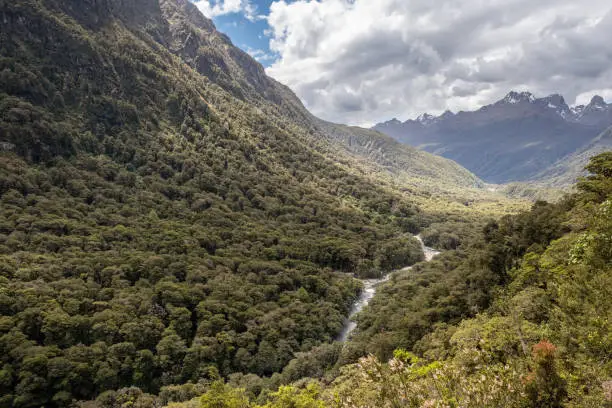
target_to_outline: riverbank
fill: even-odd
[[[352,319],[367,306],[376,293],[377,286],[389,280],[393,272],[391,272],[379,279],[365,279],[361,280],[364,285],[364,288],[359,297],[355,302],[352,307],[341,331],[337,341],[345,342],[350,336],[353,331],[357,328],[357,323]],[[441,252],[425,245],[419,235],[414,237],[420,242],[425,258],[425,263],[430,261]],[[405,271],[410,270],[412,266],[407,267],[399,270],[400,271]]]

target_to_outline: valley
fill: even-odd
[[[357,324],[352,319],[367,306],[372,298],[375,296],[378,286],[388,281],[391,277],[392,271],[384,276],[378,279],[370,279],[362,280],[363,288],[359,297],[352,306],[350,310],[346,321],[338,337],[338,341],[343,342],[348,340],[352,332],[357,328]],[[420,236],[416,236],[421,245],[421,248],[424,254],[424,261],[428,262],[432,260],[434,256],[438,255],[440,252],[432,248],[425,246]],[[410,266],[400,269],[405,272],[409,270],[413,267]]]
[[[377,125],[372,129],[333,123],[314,116],[292,90],[269,76],[267,70],[204,16],[197,4],[187,0],[0,0],[0,408],[159,408],[488,407],[600,407],[609,404],[611,367],[610,297],[612,261],[610,105],[596,96],[589,104],[570,108],[559,94],[543,98],[516,92],[479,110]]]

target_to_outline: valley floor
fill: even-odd
[[[202,397],[185,404],[169,404],[174,407],[214,407],[214,401],[239,401],[238,406],[277,408],[293,406],[314,407],[604,407],[612,405],[612,331],[610,327],[612,282],[612,152],[593,158],[589,166],[592,175],[578,184],[578,192],[555,204],[538,202],[528,211],[489,222],[475,235],[467,235],[455,249],[449,249],[431,261],[397,273],[381,286],[369,304],[357,317],[358,330],[345,345],[320,347],[297,357],[283,370],[278,389],[270,393],[256,394],[250,381],[215,382]],[[439,234],[430,236],[440,245]]]

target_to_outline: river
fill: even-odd
[[[392,272],[379,279],[363,279],[364,288],[359,297],[352,306],[348,317],[345,322],[341,332],[338,337],[338,341],[343,342],[348,339],[357,326],[357,324],[353,319],[370,301],[375,296],[378,285],[379,285],[389,280],[393,272]],[[423,252],[425,256],[425,261],[429,262],[440,252],[432,248],[425,246],[420,236],[415,236],[421,244]],[[406,271],[412,268],[411,266],[402,269],[399,271]]]

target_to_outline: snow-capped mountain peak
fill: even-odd
[[[609,107],[608,106],[602,97],[598,95],[594,95],[591,101],[587,107],[588,108],[592,110],[605,110]]]
[[[398,127],[407,126],[413,129],[426,129],[433,130],[439,127],[452,129],[458,126],[465,126],[466,118],[470,117],[481,123],[498,120],[502,118],[515,120],[536,115],[550,117],[554,115],[567,122],[584,124],[590,126],[596,126],[612,124],[612,104],[608,104],[601,96],[595,95],[588,105],[569,106],[561,94],[553,94],[540,98],[535,97],[532,93],[511,91],[502,99],[490,105],[486,105],[475,111],[454,113],[448,110],[438,116],[427,113],[422,114],[414,119],[410,119],[403,123],[396,118],[376,125],[380,127]]]
[[[532,93],[528,92],[521,92],[519,93],[515,91],[512,91],[506,95],[502,101],[502,102],[510,104],[517,104],[522,102],[526,102],[533,103],[536,99]]]
[[[570,108],[566,103],[564,97],[558,94],[553,94],[541,99],[537,99],[537,102],[543,105],[548,109],[552,110],[564,119],[568,118],[572,116],[572,112]]]
[[[426,113],[421,115],[415,119],[422,124],[426,126],[431,124],[434,123],[437,118],[430,114]]]

